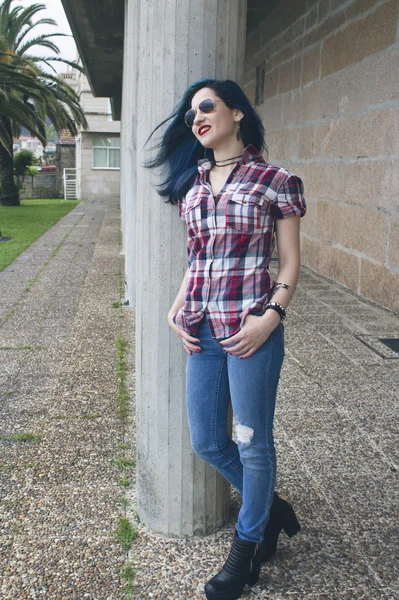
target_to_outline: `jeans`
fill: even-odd
[[[284,330],[282,323],[275,329],[263,345],[250,357],[243,359],[227,354],[218,343],[222,340],[212,339],[206,317],[203,318],[197,334],[202,352],[189,354],[187,365],[186,394],[187,409],[191,440],[194,451],[204,460],[216,468],[240,493],[242,501],[236,529],[239,539],[254,542],[261,542],[268,519],[273,498],[276,478],[276,455],[273,436],[273,423],[277,388],[284,355]],[[228,434],[228,411],[231,400],[234,416],[233,441]]]

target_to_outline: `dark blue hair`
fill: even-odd
[[[155,158],[145,163],[146,168],[163,167],[163,180],[158,187],[158,193],[165,198],[167,202],[175,204],[182,199],[192,186],[196,177],[198,160],[206,156],[213,161],[213,150],[204,148],[184,122],[184,114],[190,109],[193,96],[202,88],[210,88],[230,108],[240,109],[244,116],[240,122],[240,133],[245,147],[251,144],[260,152],[267,149],[264,138],[265,132],[261,119],[247,97],[238,84],[230,80],[221,81],[212,79],[203,79],[192,84],[186,91],[181,101],[170,115],[153,130],[147,141],[151,138],[158,129],[171,120],[157,147],[158,151]]]

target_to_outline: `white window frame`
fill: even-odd
[[[107,150],[107,164],[109,164],[109,150],[119,150],[119,157],[120,155],[120,136],[114,135],[107,135],[105,134],[101,137],[108,138],[119,139],[119,146],[95,146],[93,138],[92,149],[92,170],[101,170],[120,171],[120,167],[94,167],[94,161],[95,149]],[[98,135],[96,136],[101,136],[100,132]]]
[[[108,115],[107,113],[108,118],[108,122],[113,122],[112,113],[112,109],[110,99],[108,99]]]

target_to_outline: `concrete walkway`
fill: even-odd
[[[116,337],[132,333],[132,313],[111,306],[120,299],[119,214],[116,203],[81,203],[0,274],[0,478],[0,598],[7,600],[42,598],[49,600],[85,599],[114,600],[125,598],[118,573],[126,558],[113,536],[121,511],[120,471],[112,461],[122,453],[118,445],[133,440],[134,430],[124,427],[117,415]],[[399,337],[399,317],[360,300],[341,287],[302,269],[300,286],[286,322],[286,356],[280,388],[276,421],[279,478],[278,491],[295,505],[303,531],[291,541],[282,535],[276,557],[262,568],[260,583],[242,596],[255,600],[358,599],[383,600],[399,598],[398,529],[398,415],[399,359],[383,358],[354,336]],[[136,567],[135,592],[136,599],[183,600],[202,597],[203,583],[219,569],[229,549],[238,502],[232,494],[232,523],[218,534],[201,539],[167,540],[139,526],[139,535],[129,555]],[[10,436],[28,432],[41,435],[40,441],[20,442]],[[377,349],[387,356],[395,356],[379,344]]]
[[[121,260],[118,243],[120,218],[117,203],[108,206],[100,202],[79,204],[0,274],[0,505],[0,597],[5,600],[50,599],[124,599],[118,571],[124,561],[123,551],[113,536],[121,510],[119,503],[123,493],[118,483],[120,471],[111,460],[122,453],[117,444],[126,441],[123,427],[117,415],[116,339],[122,331],[121,310],[111,305],[121,298]],[[40,441],[17,441],[10,436],[28,432],[42,436]]]

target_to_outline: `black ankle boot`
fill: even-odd
[[[260,544],[239,539],[236,532],[235,534],[232,547],[226,562],[221,571],[205,585],[205,595],[208,600],[235,600],[239,598],[246,584],[253,585],[258,581],[260,568]]]
[[[292,537],[300,531],[301,527],[293,509],[290,503],[282,499],[275,492],[270,514],[269,520],[264,533],[264,539],[261,546],[261,562],[264,562],[270,559],[276,552],[278,539],[280,533],[283,529],[290,538]]]

